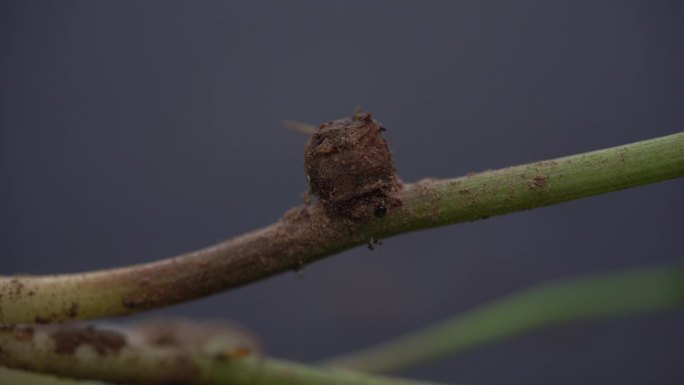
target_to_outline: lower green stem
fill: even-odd
[[[466,313],[375,347],[325,361],[323,366],[344,368],[366,372],[388,372],[412,366],[451,354],[459,353],[512,336],[551,325],[595,318],[665,310],[684,307],[684,267],[642,269],[562,281],[541,286],[518,293],[475,309]]]
[[[226,350],[221,349],[222,335],[207,335],[202,325],[197,325],[195,333],[207,338],[199,349],[193,342],[181,344],[166,340],[142,343],[138,340],[117,332],[65,326],[0,326],[0,365],[15,369],[28,370],[39,373],[47,373],[69,378],[101,380],[106,382],[145,385],[149,384],[248,385],[336,385],[340,384],[361,385],[431,385],[427,382],[392,378],[332,369],[310,367],[305,365],[262,357],[235,348],[229,340],[225,338]],[[50,382],[48,377],[33,377],[38,381]],[[183,338],[179,335],[173,338]]]

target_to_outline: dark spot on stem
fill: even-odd
[[[32,339],[34,332],[34,330],[30,327],[20,327],[22,326],[18,327],[14,330],[14,335],[17,340],[28,340]]]
[[[69,318],[73,318],[77,317],[79,313],[80,305],[76,302],[72,302],[69,308],[67,309],[66,309],[65,313]]]
[[[387,207],[384,202],[382,202],[375,208],[374,213],[374,215],[377,217],[383,217],[386,215],[387,211]]]
[[[86,344],[92,346],[95,351],[100,355],[110,352],[117,352],[126,345],[126,341],[123,335],[110,331],[95,330],[94,328],[77,329],[61,328],[50,335],[55,342],[55,353],[60,354],[73,354],[79,346]]]
[[[540,174],[535,176],[528,182],[528,185],[529,189],[536,190],[542,190],[547,187],[549,176]]]
[[[34,322],[38,324],[48,324],[52,322],[50,318],[40,316],[36,316],[34,319]]]
[[[140,298],[126,297],[122,299],[122,305],[127,308],[139,308],[144,306],[145,304],[145,300]]]
[[[12,296],[19,297],[21,294],[24,287],[24,283],[19,279],[18,278],[14,278],[9,281],[10,286],[9,295]]]
[[[15,339],[20,340],[27,340],[33,338],[34,331],[32,327],[26,326],[12,325],[8,325],[0,324],[0,331],[4,331],[12,333]]]

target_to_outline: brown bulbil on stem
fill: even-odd
[[[353,117],[337,120],[321,125],[308,141],[305,152],[305,167],[311,190],[325,208],[329,215],[343,216],[353,220],[360,220],[383,216],[391,209],[402,205],[400,191],[402,186],[397,176],[393,158],[388,145],[382,134],[385,129],[367,113],[356,113]]]

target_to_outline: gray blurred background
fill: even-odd
[[[306,137],[283,128],[284,117],[315,124],[349,115],[357,105],[369,111],[386,126],[401,177],[407,182],[426,177],[448,177],[588,151],[674,133],[684,129],[684,3],[678,1],[550,2],[534,1],[420,2],[396,1],[82,2],[2,1],[0,11],[0,274],[77,272],[155,260],[205,246],[273,222],[300,201],[306,187],[302,151]],[[355,249],[308,266],[300,273],[288,273],[230,292],[134,317],[180,316],[235,319],[260,336],[269,354],[286,359],[312,361],[380,342],[530,285],[583,274],[681,262],[684,180],[676,180],[530,211],[387,239],[382,250]],[[684,310],[573,325],[536,332],[400,373],[405,376],[463,384],[681,383],[684,373]]]

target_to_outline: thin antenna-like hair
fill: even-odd
[[[304,123],[290,119],[285,119],[283,122],[284,126],[296,132],[311,135],[317,130],[317,127],[315,126]]]

